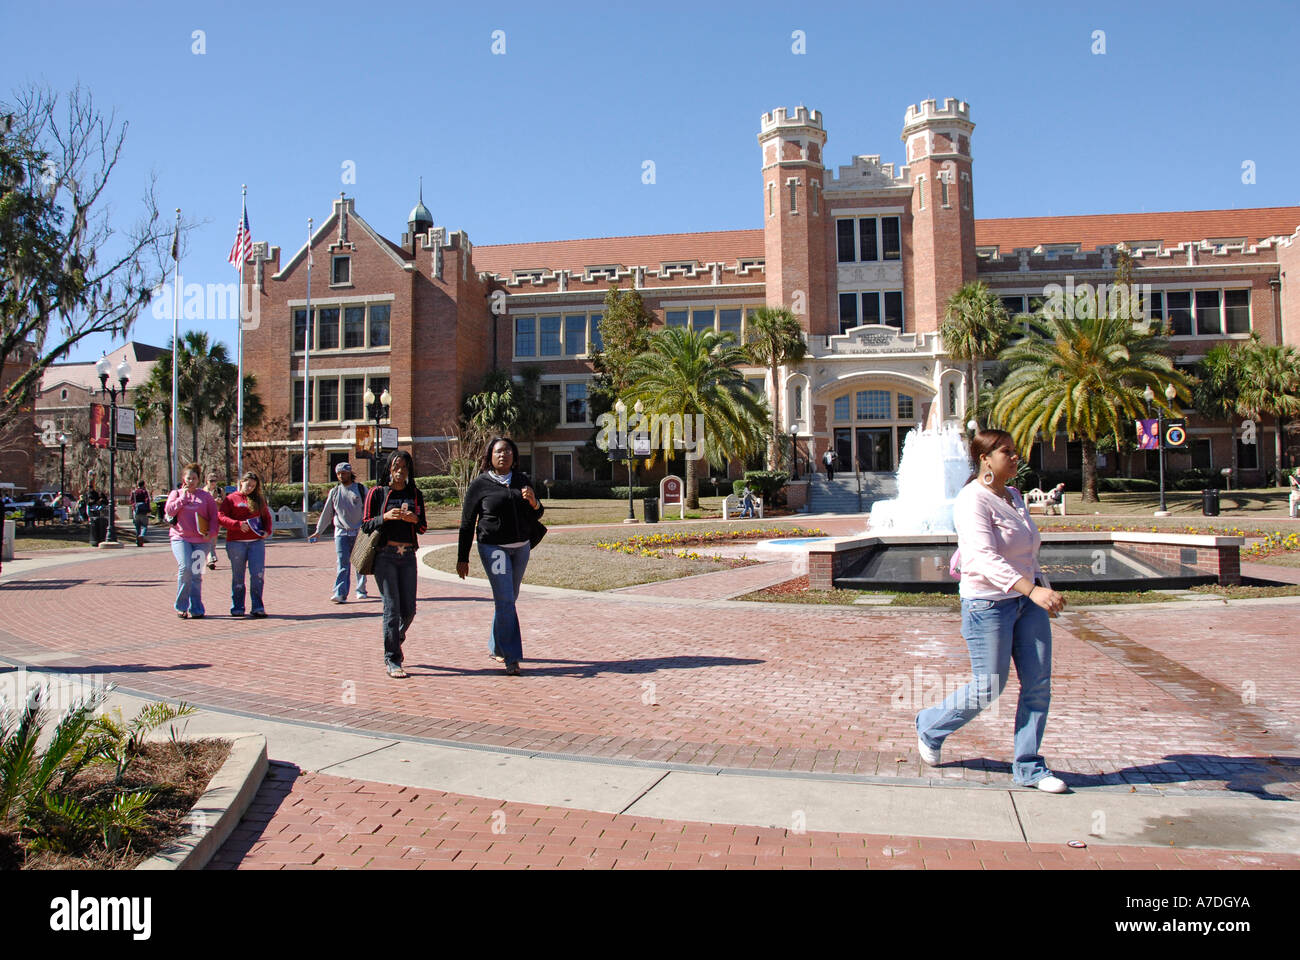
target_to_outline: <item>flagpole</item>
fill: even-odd
[[[313,219],[308,218],[307,262],[306,326],[304,340],[304,368],[303,453],[302,479],[303,487],[303,508],[304,516],[309,510],[309,422],[311,410],[311,394],[309,373],[310,351],[313,328],[310,297],[311,293],[312,254],[311,245]]]
[[[173,329],[171,359],[171,443],[172,457],[169,463],[169,493],[176,488],[176,481],[179,476],[180,468],[177,431],[178,405],[177,358],[179,343],[179,321],[180,299],[179,268],[179,232],[181,209],[176,207],[176,216],[173,240],[174,274],[173,289]]]
[[[244,447],[243,424],[244,407],[243,386],[243,367],[242,336],[244,323],[243,304],[245,290],[244,281],[244,258],[241,254],[239,268],[239,292],[237,314],[237,379],[237,422],[236,426],[237,444],[237,475],[243,477],[243,451]],[[246,219],[246,201],[247,187],[242,185],[240,229],[242,232]]]

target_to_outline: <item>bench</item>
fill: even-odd
[[[1025,504],[1031,514],[1035,508],[1041,509],[1043,515],[1051,515],[1054,511],[1057,515],[1066,516],[1065,494],[1062,490],[1060,502],[1055,502],[1050,499],[1050,493],[1035,487],[1024,495]]]
[[[305,539],[308,535],[308,527],[305,513],[291,510],[287,506],[283,506],[274,512],[274,528],[290,531],[300,531],[300,535]]]
[[[724,498],[723,505],[723,519],[728,520],[740,517],[743,512],[743,499],[733,494]],[[757,518],[763,518],[763,503],[762,498],[755,495],[752,498],[754,513]]]

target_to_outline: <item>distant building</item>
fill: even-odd
[[[269,419],[282,416],[294,423],[294,435],[275,441],[300,477],[303,416],[311,418],[311,479],[328,480],[334,463],[353,457],[352,429],[366,423],[365,391],[392,393],[391,421],[422,472],[434,469],[463,399],[495,365],[517,374],[528,363],[542,366],[543,400],[557,411],[560,426],[535,444],[534,477],[560,480],[587,476],[575,456],[594,431],[586,399],[607,286],[635,287],[662,324],[732,332],[743,339],[749,314],[763,304],[790,306],[801,317],[810,349],[806,361],[780,371],[776,385],[757,366],[746,373],[757,389],[782,392],[782,416],[798,435],[800,454],[813,464],[832,446],[847,469],[893,471],[907,429],[965,419],[965,369],[947,356],[937,333],[947,299],[964,283],[978,278],[992,287],[1014,313],[1029,309],[1052,285],[1111,284],[1121,243],[1134,257],[1134,282],[1148,285],[1154,319],[1171,327],[1170,349],[1179,364],[1193,364],[1211,345],[1259,334],[1265,343],[1300,343],[1300,288],[1286,276],[1300,277],[1300,207],[975,220],[971,114],[967,103],[949,99],[910,106],[903,120],[904,165],[861,154],[835,169],[825,166],[822,114],[802,107],[763,114],[757,135],[762,159],[761,229],[473,246],[465,233],[438,226],[422,201],[411,211],[400,244],[384,237],[356,212],[354,199],[341,196],[312,238],[311,324],[307,316],[307,244],[282,263],[279,247],[255,243],[248,273],[259,293],[257,322],[245,335],[245,367],[256,374]],[[1273,464],[1274,422],[1257,424],[1256,444],[1242,443],[1238,426],[1192,418],[1188,453],[1171,458],[1171,469],[1228,466],[1235,442],[1244,482],[1260,482]],[[1036,444],[1032,462],[1043,470],[1078,466],[1079,449],[1060,438],[1054,449]],[[309,390],[304,388],[307,337],[311,342]]]
[[[20,492],[34,492],[36,488],[36,463],[38,452],[30,404],[14,421],[0,431],[0,484],[13,484],[12,488],[2,487],[5,496]],[[0,393],[5,392],[32,364],[35,355],[33,344],[24,343],[0,365]]]

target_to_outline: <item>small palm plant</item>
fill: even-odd
[[[195,713],[198,708],[183,702],[174,705],[164,702],[156,702],[143,707],[130,721],[124,721],[120,709],[115,709],[111,715],[106,714],[96,717],[88,748],[92,754],[92,762],[111,764],[115,767],[113,784],[118,787],[122,784],[129,766],[139,755],[149,733],[165,724]]]

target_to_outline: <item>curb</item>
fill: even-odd
[[[234,733],[220,738],[232,740],[230,753],[222,766],[213,776],[206,790],[197,800],[189,815],[190,831],[135,868],[139,870],[202,870],[232,833],[251,804],[268,770],[268,756],[265,736],[257,733]]]

